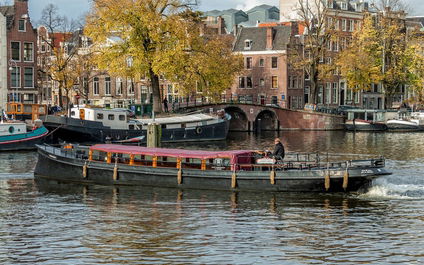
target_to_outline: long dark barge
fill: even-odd
[[[320,156],[315,154],[291,154],[283,161],[277,162],[270,158],[258,158],[258,152],[251,150],[223,151],[203,151],[141,147],[110,144],[100,144],[89,147],[85,146],[76,146],[54,147],[47,145],[37,145],[39,157],[35,170],[36,178],[54,180],[61,182],[88,184],[168,187],[186,189],[202,189],[248,191],[303,192],[352,192],[369,186],[377,177],[392,174],[385,169],[385,162],[384,158],[364,160],[352,160],[337,162],[330,162],[320,161]]]
[[[125,109],[80,108],[71,108],[71,117],[63,116],[48,115],[42,117],[45,126],[51,131],[53,131],[53,142],[60,142],[60,141],[84,143],[88,142],[93,143],[115,142],[126,141],[135,141],[141,143],[146,143],[148,131],[147,132],[148,124],[154,123],[160,125],[161,131],[161,142],[168,143],[199,141],[226,140],[229,129],[229,121],[223,113],[222,117],[217,115],[197,114],[175,116],[171,116],[166,118],[146,119],[130,119]]]

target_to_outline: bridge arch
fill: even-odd
[[[230,106],[225,108],[225,112],[231,115],[230,126],[230,131],[246,131],[250,129],[249,126],[248,118],[246,114],[241,108],[233,106]]]
[[[255,127],[256,131],[273,131],[278,130],[279,123],[277,114],[274,111],[266,109],[258,113],[255,120]]]

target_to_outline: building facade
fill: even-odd
[[[10,71],[8,71],[8,102],[38,103],[37,74],[37,34],[32,25],[28,13],[28,0],[14,0],[13,6],[2,6],[0,10],[6,18],[7,30],[6,36],[7,44],[7,60]]]
[[[231,97],[235,100],[241,102],[265,105],[273,105],[293,109],[299,109],[303,108],[303,72],[295,71],[290,67],[288,56],[288,50],[295,41],[295,34],[292,34],[292,26],[275,26],[277,27],[267,27],[241,28],[236,40],[233,51],[243,55],[245,70],[237,79],[231,89]],[[297,27],[297,23],[293,27]]]
[[[6,17],[2,14],[4,13],[0,12],[0,110],[2,110],[6,109],[7,97],[8,90],[7,87],[7,74],[8,70],[7,51],[7,44]]]

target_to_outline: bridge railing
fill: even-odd
[[[184,110],[190,108],[200,107],[215,104],[246,104],[262,106],[268,106],[282,108],[286,108],[286,101],[280,100],[276,98],[263,98],[258,96],[242,95],[236,96],[223,96],[218,100],[211,100],[206,97],[197,97],[183,98],[177,101],[170,103],[171,106],[167,106],[174,112],[179,112]],[[300,103],[298,108],[303,109],[303,105]]]

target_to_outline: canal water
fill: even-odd
[[[278,135],[289,152],[319,152],[328,156],[341,155],[356,158],[368,158],[382,155],[387,158],[387,166],[394,174],[378,179],[366,194],[241,193],[151,188],[120,188],[43,183],[34,181],[32,171],[37,160],[35,152],[0,153],[0,264],[237,264],[420,264],[424,262],[424,133],[362,133],[332,132],[283,132]],[[258,136],[243,133],[230,135],[228,142],[202,144],[201,149],[272,149],[275,132]],[[188,144],[185,148],[199,148],[194,144]]]

